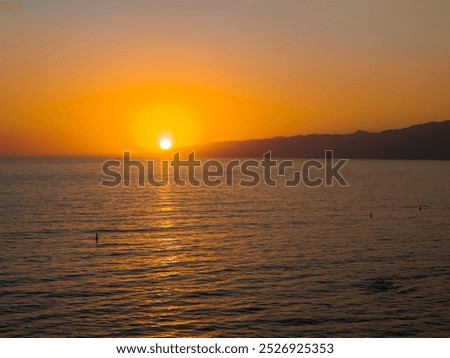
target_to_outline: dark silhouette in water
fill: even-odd
[[[420,203],[419,207],[419,211],[423,210],[422,209],[422,205]]]
[[[99,237],[97,232],[96,234],[96,238],[95,239],[97,245],[98,243]]]
[[[370,212],[370,215],[369,215],[371,219],[373,218],[373,214],[374,213]]]
[[[392,278],[386,277],[378,277],[380,278],[375,278],[367,280],[364,284],[364,285],[366,289],[369,293],[378,293],[392,291],[396,290],[400,288],[400,286],[396,284],[395,283]]]

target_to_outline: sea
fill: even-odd
[[[137,185],[109,187],[101,186],[103,158],[1,158],[0,166],[0,337],[431,337],[450,337],[450,162],[443,161],[350,160],[341,171],[349,185],[309,187],[300,185],[294,187],[259,185],[251,187],[221,185],[214,187],[170,184],[165,186]],[[304,160],[294,160],[299,167]]]

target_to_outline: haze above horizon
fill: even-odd
[[[407,127],[414,124],[445,120],[450,117],[449,49],[450,25],[446,18],[450,4],[444,1],[332,1],[244,0],[222,1],[140,1],[126,2],[113,0],[84,2],[24,1],[24,13],[0,12],[0,41],[2,70],[0,74],[0,155],[87,154],[121,153],[124,149],[141,153],[160,151],[159,142],[169,140],[177,148],[209,142],[266,138],[315,133],[350,133],[360,129],[371,131]]]

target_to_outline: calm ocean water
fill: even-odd
[[[394,161],[351,161],[342,171],[351,187],[314,188],[272,188],[261,185],[254,188],[137,187],[106,189],[101,187],[101,159],[0,159],[0,336],[5,337],[242,337],[343,337],[450,336],[450,162]],[[95,231],[100,233],[99,245],[95,244]]]

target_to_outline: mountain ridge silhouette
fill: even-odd
[[[265,152],[272,151],[272,157],[287,158],[323,158],[325,150],[333,150],[335,158],[368,159],[406,159],[429,160],[450,160],[450,120],[439,122],[431,122],[412,126],[400,129],[390,129],[377,132],[369,132],[362,130],[358,130],[350,134],[320,134],[298,135],[288,137],[282,136],[264,139],[257,139],[238,141],[212,142],[201,145],[180,148],[180,153],[185,153],[195,151],[197,157],[221,158],[234,157],[262,157]]]

